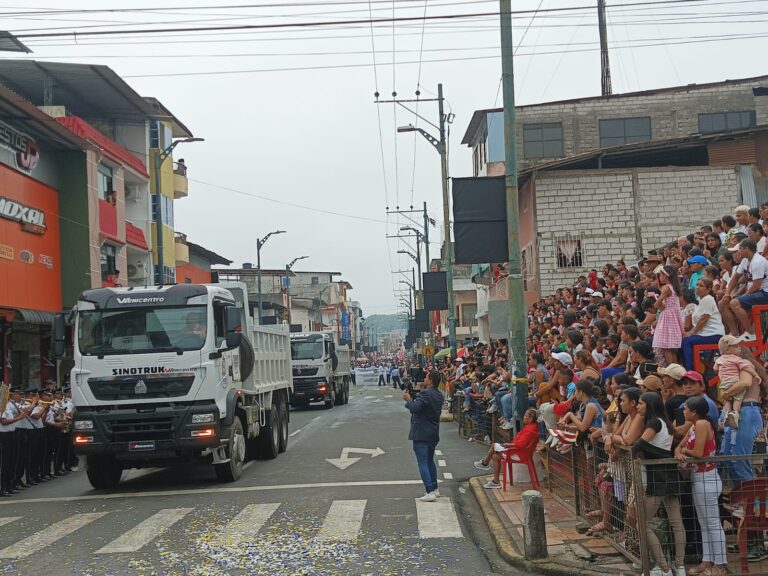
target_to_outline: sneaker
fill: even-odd
[[[650,572],[650,576],[672,576],[672,571],[670,570],[666,571],[666,572],[662,570],[659,566],[655,566]]]
[[[437,496],[432,491],[431,493],[427,493],[418,499],[421,501],[424,502],[434,502],[437,500]]]
[[[510,421],[506,422],[500,427],[504,430],[509,430],[514,428],[514,423]]]
[[[496,404],[494,403],[485,411],[490,414],[494,413],[498,411],[498,408]]]
[[[432,493],[437,498],[439,498],[441,495],[439,491],[439,489],[435,489]]]
[[[725,420],[725,425],[733,429],[738,429],[739,425],[739,413],[735,411],[731,411],[727,413]]]
[[[676,567],[672,570],[673,576],[687,576],[687,574],[685,566],[678,566],[680,567]]]
[[[482,460],[479,460],[474,462],[474,467],[479,470],[486,471],[492,470],[490,465],[485,465]]]
[[[747,557],[749,562],[759,562],[768,557],[768,553],[766,553],[766,550],[763,545],[758,544],[754,544],[748,548]]]
[[[488,489],[498,489],[502,488],[500,483],[496,483],[491,480],[488,480],[483,486],[483,488]]]
[[[753,341],[757,340],[755,334],[750,333],[745,331],[745,332],[741,334],[738,338],[741,342],[746,342]]]

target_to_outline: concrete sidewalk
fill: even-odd
[[[532,489],[530,484],[521,484],[508,487],[506,492],[502,490],[488,490],[481,487],[491,476],[479,476],[470,479],[469,484],[478,502],[500,555],[513,566],[535,574],[574,575],[587,575],[604,574],[614,576],[629,576],[639,574],[640,570],[633,569],[630,562],[605,540],[598,537],[590,537],[577,531],[577,525],[584,522],[549,494],[544,486],[539,487],[544,498],[547,541],[549,558],[530,562],[523,556],[523,513],[522,492]]]

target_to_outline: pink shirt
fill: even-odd
[[[714,365],[721,381],[736,378],[738,378],[740,371],[752,367],[752,363],[738,355],[732,354],[724,354],[715,361]]]

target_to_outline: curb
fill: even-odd
[[[557,576],[593,576],[597,573],[605,573],[598,569],[594,562],[581,562],[574,560],[555,561],[551,558],[540,560],[527,560],[521,552],[515,542],[515,538],[505,526],[491,500],[487,490],[482,487],[481,476],[469,478],[469,484],[481,511],[499,555],[512,566],[533,574]],[[612,570],[611,574],[622,574]]]

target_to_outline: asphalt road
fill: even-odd
[[[354,387],[348,405],[325,410],[321,406],[291,411],[289,450],[273,461],[250,461],[239,482],[220,484],[207,466],[125,471],[120,487],[108,492],[92,490],[83,471],[27,490],[11,499],[0,499],[0,571],[4,574],[45,576],[100,575],[307,575],[516,574],[497,557],[465,481],[477,473],[471,463],[484,452],[483,447],[460,438],[453,423],[444,423],[438,457],[441,497],[435,504],[415,501],[424,492],[407,435],[409,417],[398,392],[390,388]],[[360,458],[341,470],[325,459],[340,459],[344,448],[369,450],[361,453],[348,452],[346,459]]]

